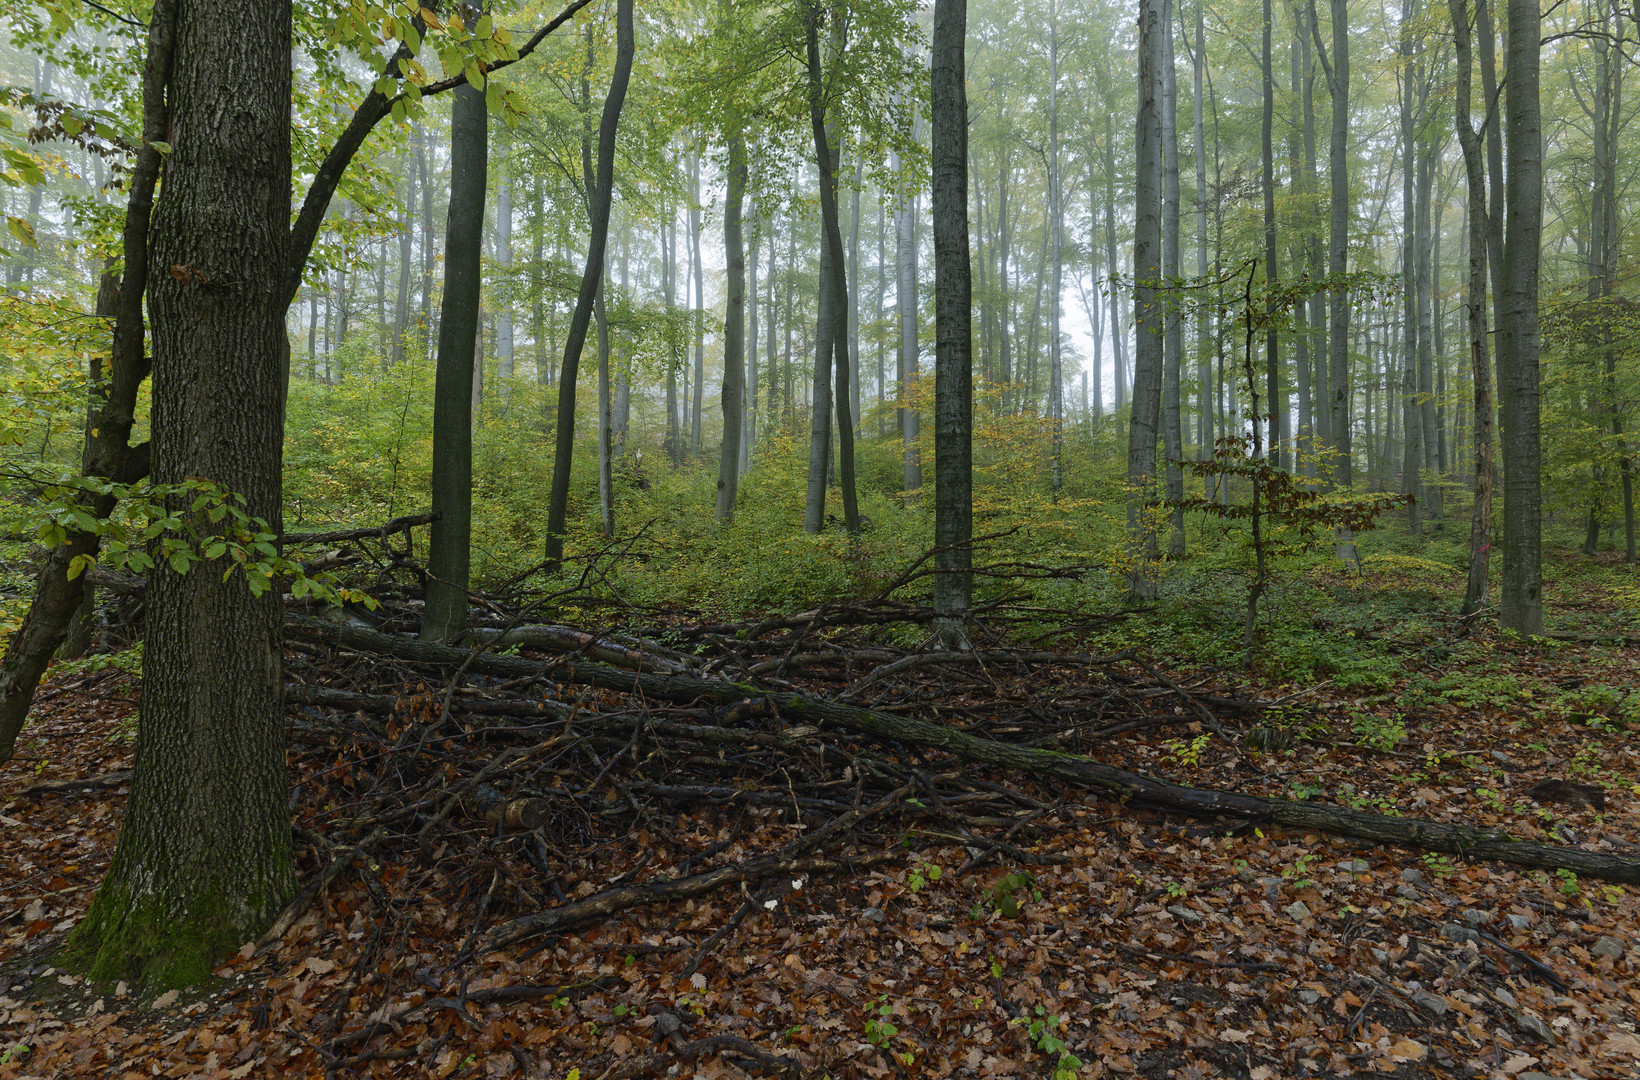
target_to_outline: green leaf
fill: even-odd
[[[397,123],[402,124],[406,122],[407,115],[404,99],[397,99],[393,101],[390,112],[392,119]]]
[[[7,216],[7,223],[10,233],[22,243],[31,248],[37,248],[37,242],[32,225],[25,219],[13,216]]]
[[[493,17],[487,14],[480,18],[476,25],[474,32],[474,36],[480,39],[488,39],[493,36],[494,28]]]
[[[227,544],[223,541],[219,539],[210,544],[205,551],[205,557],[209,559],[215,559],[220,557],[227,551]]]
[[[486,77],[477,59],[468,61],[464,69],[464,74],[469,84],[480,91],[484,90],[486,85]]]
[[[186,574],[191,564],[190,553],[179,549],[171,554],[167,561],[172,570],[179,575]]]
[[[486,90],[486,104],[489,111],[493,114],[500,114],[503,110],[505,94],[500,85],[491,80]]]
[[[77,578],[96,562],[95,556],[87,554],[82,554],[74,557],[70,562],[67,575],[69,581]]]

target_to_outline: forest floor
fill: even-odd
[[[84,911],[112,854],[127,793],[138,683],[116,668],[61,675],[46,685],[20,755],[0,784],[0,1078],[328,1076],[593,1078],[682,1076],[1294,1078],[1343,1076],[1616,1078],[1640,1076],[1640,889],[1248,822],[1195,818],[750,711],[641,700],[628,693],[464,671],[374,655],[297,636],[288,653],[292,682],[331,691],[324,704],[291,703],[293,804],[305,903],[281,935],[228,957],[201,991],[152,997],[133,985],[91,986],[55,966],[53,948]],[[1634,723],[1640,616],[1597,586],[1560,590],[1554,623],[1575,640],[1524,643],[1445,619],[1404,635],[1393,614],[1349,632],[1397,636],[1388,681],[1371,694],[1324,679],[1299,687],[1151,654],[1151,663],[1005,658],[972,668],[918,663],[867,623],[681,631],[641,663],[688,655],[697,675],[736,670],[746,680],[958,725],[975,734],[1051,747],[1175,782],[1504,829],[1518,836],[1640,858],[1640,723]],[[538,815],[536,829],[506,833],[467,808],[491,784]],[[1605,812],[1525,794],[1546,778],[1575,803],[1602,792]],[[527,920],[578,903],[592,914],[557,930]],[[664,881],[702,882],[693,897],[642,891]]]

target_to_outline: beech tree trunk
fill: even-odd
[[[147,266],[153,350],[154,480],[164,486],[202,477],[243,498],[245,510],[281,530],[281,477],[288,304],[284,278],[291,244],[290,0],[180,0],[158,6],[149,49],[160,45],[174,16],[175,50],[169,81],[171,151],[152,221],[152,258],[134,262],[127,247],[127,266]],[[179,574],[162,558],[149,575],[149,607],[134,780],[116,852],[92,907],[70,937],[69,950],[96,981],[137,980],[150,988],[203,981],[218,957],[260,933],[294,894],[282,700],[282,615],[278,588],[255,594],[243,572],[224,575],[210,562]],[[206,537],[224,530],[190,509],[191,494],[174,505]]]
[[[1497,336],[1504,487],[1503,557],[1500,625],[1523,635],[1541,634],[1543,628],[1542,587],[1540,401],[1538,283],[1543,210],[1541,117],[1539,89],[1541,14],[1536,0],[1507,0],[1508,21],[1505,96],[1507,175],[1504,198],[1506,218],[1502,277],[1498,287],[1502,309]]]
[[[1161,69],[1164,53],[1162,37],[1168,30],[1158,11],[1159,0],[1139,0],[1138,97],[1135,188],[1134,291],[1135,354],[1131,425],[1128,436],[1127,474],[1128,593],[1137,600],[1154,599],[1157,586],[1153,565],[1157,554],[1156,523],[1152,518],[1156,497],[1156,458],[1163,378],[1163,349],[1164,297],[1158,286],[1162,271],[1162,172]]]
[[[456,87],[451,122],[452,158],[451,188],[446,234],[445,285],[441,304],[435,379],[431,508],[438,516],[432,525],[428,557],[428,577],[421,636],[428,641],[449,641],[467,628],[472,496],[472,433],[475,411],[475,350],[478,345],[483,218],[486,199],[488,127],[485,94],[469,85]]]
[[[732,517],[737,497],[745,405],[743,378],[745,355],[745,300],[746,296],[745,249],[742,234],[742,213],[747,173],[745,146],[741,134],[737,132],[730,136],[726,200],[723,224],[727,272],[726,305],[724,340],[724,370],[721,397],[723,423],[715,513],[717,521],[724,522]]]
[[[899,336],[897,355],[898,397],[902,407],[898,410],[902,440],[903,488],[908,493],[921,489],[922,471],[918,441],[920,433],[920,413],[913,403],[918,369],[918,349],[917,251],[915,233],[918,196],[902,196],[894,214],[896,249],[896,307]],[[903,167],[896,152],[891,159],[891,167],[897,172]]]
[[[935,383],[935,548],[934,608],[944,615],[936,629],[947,648],[966,647],[965,615],[972,605],[972,374],[971,275],[969,245],[967,175],[968,112],[965,79],[966,0],[935,0],[931,62],[932,156],[932,217],[935,251],[936,364]]]
[[[604,104],[598,138],[596,183],[589,191],[589,249],[575,308],[566,338],[559,386],[555,454],[545,547],[546,561],[555,568],[562,561],[570,476],[574,447],[575,404],[579,362],[593,314],[594,303],[602,284],[612,198],[615,145],[619,120],[631,72],[634,51],[633,0],[617,0],[617,51],[611,83]]]

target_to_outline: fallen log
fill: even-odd
[[[1078,756],[994,741],[918,719],[784,692],[761,694],[784,718],[844,730],[882,740],[944,751],[964,760],[1032,773],[1118,797],[1198,816],[1250,820],[1552,871],[1566,869],[1588,878],[1640,885],[1640,859],[1601,854],[1583,849],[1524,840],[1505,832],[1402,817],[1392,817],[1336,806],[1185,787]],[[725,705],[755,691],[730,682],[624,670],[577,660],[537,661],[505,656],[479,656],[470,660],[472,670],[512,677],[531,675],[684,703],[704,700]],[[285,624],[297,634],[412,661],[449,667],[469,661],[470,651],[295,616]]]

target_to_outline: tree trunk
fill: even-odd
[[[1157,544],[1153,514],[1156,495],[1156,456],[1163,381],[1164,298],[1158,284],[1162,270],[1162,74],[1167,26],[1160,16],[1157,0],[1139,0],[1138,96],[1135,189],[1134,292],[1135,351],[1132,416],[1128,439],[1127,471],[1128,593],[1137,600],[1155,599],[1157,588],[1154,564]]]
[[[1472,68],[1471,34],[1466,0],[1449,0],[1456,51],[1455,124],[1464,159],[1467,187],[1468,269],[1466,307],[1474,401],[1475,470],[1467,587],[1461,612],[1468,617],[1487,605],[1494,483],[1491,378],[1486,309],[1486,282],[1489,253],[1486,185],[1482,147],[1471,120]]]
[[[742,212],[747,173],[746,153],[742,135],[737,131],[729,137],[727,188],[723,224],[726,260],[726,306],[724,339],[724,370],[721,395],[723,424],[715,514],[718,522],[725,522],[733,516],[738,488],[742,435],[745,413],[743,383],[745,348],[745,324],[744,319],[746,288],[745,249],[742,234]]]
[[[1266,315],[1269,321],[1265,336],[1266,390],[1269,441],[1268,460],[1279,469],[1290,458],[1289,419],[1285,402],[1279,362],[1279,338],[1274,319],[1276,308],[1273,293],[1278,283],[1277,234],[1273,143],[1274,85],[1272,54],[1273,17],[1271,0],[1263,0],[1261,69],[1262,73],[1262,118],[1261,135],[1265,281],[1272,294],[1266,305]]]
[[[482,244],[487,165],[487,107],[484,92],[466,84],[456,88],[451,123],[452,157],[451,189],[446,234],[445,284],[440,315],[434,402],[432,509],[438,516],[432,527],[428,558],[428,580],[421,634],[426,641],[451,641],[467,627],[472,495],[472,435],[476,381]]]
[[[1193,130],[1196,186],[1197,278],[1206,283],[1208,271],[1207,244],[1207,207],[1209,199],[1206,171],[1204,112],[1205,27],[1204,0],[1196,0],[1195,43],[1193,62],[1194,97],[1193,108]],[[1210,307],[1203,304],[1197,326],[1197,375],[1199,386],[1198,460],[1211,460],[1215,447],[1215,398],[1209,362],[1208,342],[1213,318]],[[1214,498],[1217,490],[1216,478],[1207,475],[1204,479],[1207,499]]]
[[[1050,290],[1050,327],[1049,331],[1050,363],[1049,407],[1052,430],[1051,491],[1056,500],[1062,486],[1062,461],[1064,417],[1061,324],[1063,206],[1061,201],[1058,94],[1058,33],[1057,2],[1050,0],[1049,13],[1050,72],[1049,95],[1049,116],[1050,138],[1048,191],[1052,238],[1052,274]]]
[[[612,198],[615,145],[619,120],[629,80],[635,48],[633,36],[633,0],[617,0],[617,50],[611,84],[604,103],[598,139],[596,184],[589,188],[589,249],[575,308],[567,334],[559,384],[555,457],[548,512],[545,559],[554,569],[562,562],[571,466],[573,462],[575,411],[579,361],[593,313],[594,303],[602,283]]]
[[[903,487],[907,493],[919,490],[922,484],[922,471],[918,442],[920,434],[920,414],[914,403],[918,364],[917,253],[915,231],[918,196],[905,194],[897,206],[894,215],[896,243],[896,306],[899,335],[897,371],[900,427],[902,436]],[[897,173],[903,167],[895,153],[891,159],[891,166]]]
[[[757,359],[759,340],[759,294],[758,271],[759,267],[761,220],[755,201],[751,214],[754,225],[750,242],[742,245],[747,254],[747,279],[744,291],[747,312],[746,327],[742,349],[745,363],[745,382],[742,411],[738,474],[743,476],[748,469],[757,434],[758,396],[760,377]]]
[[[935,0],[931,72],[932,130],[932,215],[935,249],[936,366],[935,383],[935,555],[934,608],[943,615],[936,629],[948,649],[967,646],[966,615],[972,604],[972,389],[971,279],[967,211],[967,166],[968,112],[965,83],[966,0]]]
[[[691,321],[694,343],[693,383],[690,410],[690,429],[689,452],[698,456],[702,450],[702,425],[704,393],[704,345],[705,323],[702,256],[701,252],[702,214],[699,154],[691,154],[689,159],[690,173],[690,201],[688,211],[688,223],[694,295]]]
[[[403,363],[405,355],[405,338],[409,330],[410,315],[409,310],[414,222],[414,209],[416,197],[416,173],[407,156],[405,161],[405,198],[400,216],[398,241],[399,259],[394,322],[389,351],[389,365],[395,367]]]
[[[125,250],[128,270],[146,266],[153,342],[154,480],[162,486],[203,478],[244,499],[244,511],[281,530],[281,455],[289,295],[284,279],[291,242],[290,0],[179,0],[174,9],[176,50],[169,81],[171,150],[152,224],[152,258],[140,243]],[[147,988],[191,984],[207,979],[217,958],[264,930],[294,893],[284,742],[280,591],[275,587],[256,594],[243,571],[224,576],[213,561],[179,574],[162,558],[151,572],[135,774],[116,853],[94,903],[70,938],[69,950],[97,981],[130,980]],[[225,535],[182,496],[172,504],[206,538]],[[150,53],[170,36],[171,4],[160,3],[150,30]],[[139,302],[133,287],[120,303]]]
[[[1503,565],[1500,616],[1502,627],[1526,636],[1542,633],[1541,460],[1539,417],[1539,348],[1538,279],[1542,225],[1542,142],[1539,82],[1541,15],[1536,0],[1508,0],[1508,35],[1505,102],[1508,171],[1505,195],[1506,226],[1502,278],[1499,284],[1502,312],[1497,335],[1504,483]]]
[[[1170,502],[1168,556],[1177,559],[1185,555],[1183,472],[1179,463],[1184,457],[1181,409],[1182,333],[1181,301],[1180,188],[1177,136],[1177,93],[1171,9],[1173,0],[1162,0],[1160,27],[1162,37],[1160,78],[1162,142],[1162,271],[1164,312],[1162,423],[1166,499]]]

